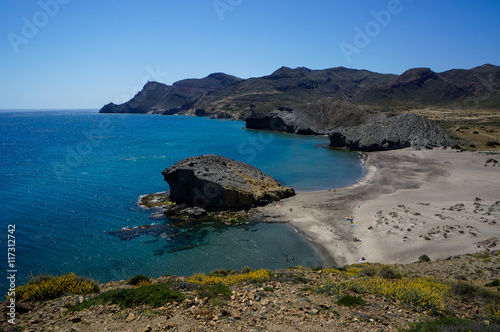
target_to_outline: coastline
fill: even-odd
[[[500,244],[500,201],[500,164],[487,161],[491,159],[500,159],[498,154],[492,155],[475,152],[460,152],[449,149],[417,150],[408,149],[370,152],[365,160],[366,173],[359,181],[347,187],[313,192],[299,192],[296,196],[280,201],[281,209],[269,206],[258,208],[256,212],[285,219],[326,259],[324,263],[333,262],[340,266],[356,263],[362,256],[369,262],[392,263],[408,263],[417,261],[419,256],[426,254],[433,260],[480,251]],[[353,223],[347,220],[346,216],[353,216]],[[360,238],[362,242],[353,242],[354,237]]]

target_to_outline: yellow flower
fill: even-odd
[[[221,277],[219,276],[207,276],[201,273],[195,274],[187,279],[189,282],[204,285],[213,285],[221,283],[227,285],[232,285],[241,283],[246,282],[262,282],[268,280],[270,277],[270,271],[266,270],[261,269],[261,270],[252,271],[244,274],[236,275],[230,275]]]

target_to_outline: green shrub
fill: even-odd
[[[427,256],[429,255],[424,254],[420,256],[419,255],[418,261],[421,262],[429,262],[432,260]]]
[[[359,272],[359,276],[364,277],[368,277],[377,276],[382,278],[391,279],[398,279],[402,278],[402,275],[397,269],[387,265],[367,265],[369,266],[364,266]]]
[[[137,285],[142,282],[142,283],[147,282],[149,283],[150,282],[150,278],[146,276],[142,275],[137,275],[132,277],[125,283],[136,286]]]
[[[215,269],[209,273],[209,276],[227,276],[229,273],[229,271],[225,269]]]
[[[500,323],[500,300],[496,299],[487,303],[486,310],[487,308],[487,315],[488,319],[496,323]]]
[[[400,279],[402,278],[402,274],[396,269],[390,266],[384,265],[377,270],[376,276],[387,279]]]
[[[172,290],[169,284],[161,283],[133,289],[118,289],[105,292],[95,297],[75,306],[71,307],[68,311],[76,311],[85,309],[91,306],[110,304],[116,304],[123,308],[133,307],[143,305],[147,305],[155,307],[159,307],[173,301],[182,302],[185,298],[184,294],[177,290]]]
[[[339,305],[345,306],[350,308],[353,307],[358,306],[362,306],[366,304],[366,302],[363,298],[359,296],[346,295],[342,297],[336,302]]]
[[[500,143],[495,141],[490,141],[485,144],[488,146],[494,147],[500,145]]]
[[[212,305],[217,306],[223,306],[227,305],[227,301],[224,300],[220,298],[215,298],[211,299],[211,301]]]
[[[459,297],[463,300],[467,300],[482,299],[488,301],[500,301],[500,294],[491,291],[483,287],[473,285],[467,282],[461,281],[453,281],[448,283],[451,288],[453,294]]]
[[[306,284],[310,282],[310,280],[301,275],[292,274],[288,273],[277,273],[274,277],[273,279],[277,281],[282,283],[297,284]]]
[[[241,274],[245,274],[251,272],[252,270],[253,269],[248,266],[244,266],[241,271]]]
[[[16,288],[16,297],[28,301],[41,301],[56,298],[66,294],[82,294],[99,293],[99,288],[97,282],[88,278],[77,276],[73,273],[70,273],[59,276],[45,275],[41,275],[31,278],[27,283]]]
[[[362,268],[359,273],[359,276],[365,277],[369,277],[374,276],[377,274],[377,269],[375,266],[371,265],[370,265]]]
[[[491,282],[484,285],[486,287],[495,287],[500,286],[500,281],[499,279],[495,279],[495,280]]]
[[[222,283],[218,283],[213,285],[206,284],[208,285],[201,285],[196,291],[198,295],[202,298],[203,298],[207,297],[211,299],[218,298],[219,296],[223,298],[228,298],[231,296],[232,292],[230,288],[226,285]]]
[[[410,328],[403,331],[410,332],[443,331],[498,331],[500,325],[487,325],[474,321],[466,319],[453,317],[440,317],[433,320],[427,320],[420,322],[410,324]]]

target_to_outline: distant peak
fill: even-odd
[[[298,67],[294,69],[284,66],[282,66],[277,70],[267,77],[267,78],[272,79],[277,79],[290,78],[294,76],[303,75],[303,73],[308,72],[306,73],[313,71],[305,67]]]
[[[241,79],[235,76],[231,75],[221,72],[214,72],[216,73],[212,73],[206,77],[211,78],[212,78],[220,81],[226,79],[230,78],[232,79],[241,80]]]
[[[165,86],[165,85],[166,84],[155,81],[149,81],[144,85],[145,89],[147,87],[153,87],[158,85]]]
[[[427,80],[432,79],[437,79],[438,77],[436,73],[429,68],[413,68],[406,71],[393,81],[391,85],[396,85],[412,83],[418,85],[420,85]]]

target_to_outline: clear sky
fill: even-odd
[[[0,0],[0,109],[97,109],[111,101],[118,103],[125,102],[141,89],[146,80],[154,80],[169,84],[184,78],[201,78],[213,72],[223,72],[244,78],[268,75],[282,66],[321,69],[341,66],[378,72],[400,74],[409,68],[428,67],[437,72],[458,68],[467,69],[488,63],[500,66],[500,0],[481,1],[461,0],[314,0],[142,0]]]

